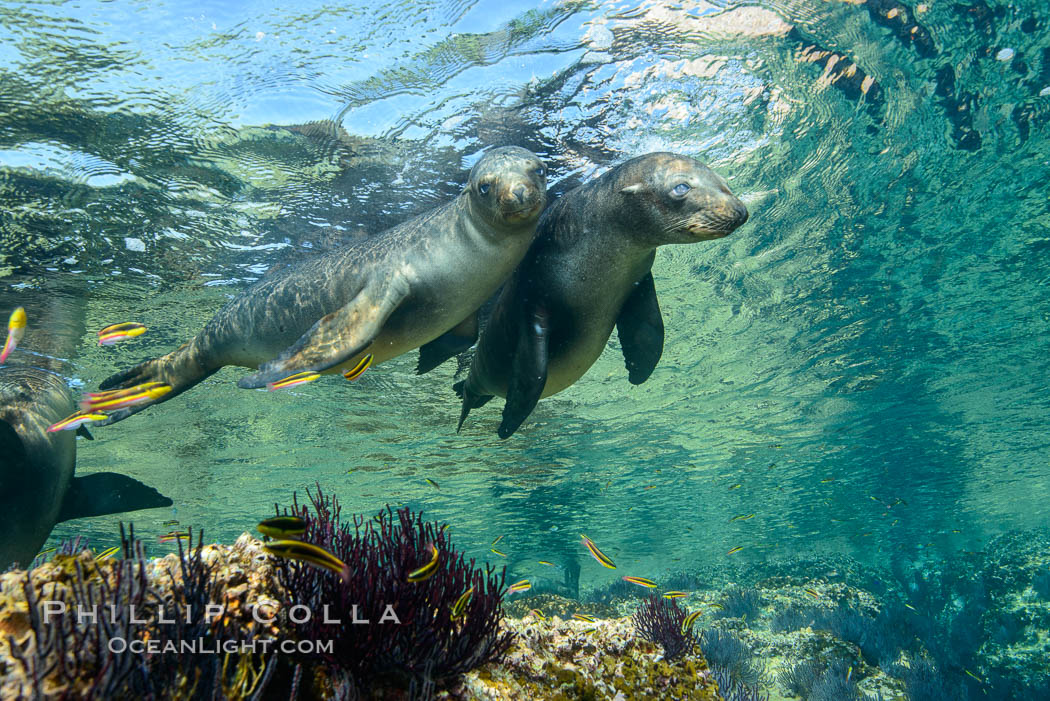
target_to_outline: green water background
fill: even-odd
[[[168,351],[194,334],[223,303],[271,268],[389,226],[454,196],[481,149],[512,142],[540,153],[563,189],[633,155],[665,149],[699,157],[728,179],[752,210],[749,223],[726,240],[662,249],[653,270],[668,332],[662,361],[647,384],[629,385],[616,339],[580,383],[539,405],[524,429],[506,442],[495,438],[501,400],[475,412],[457,436],[452,363],[416,378],[414,352],[369,371],[353,385],[335,376],[279,394],[236,389],[243,370],[229,367],[183,396],[79,442],[78,473],[117,470],[154,485],[177,503],[167,509],[60,524],[52,541],[83,534],[99,548],[115,543],[119,519],[152,540],[172,517],[226,543],[317,480],[354,512],[404,503],[451,524],[456,543],[474,557],[510,566],[510,577],[542,575],[538,560],[582,559],[584,589],[630,574],[656,578],[703,562],[748,567],[810,555],[847,555],[876,565],[893,554],[944,560],[1011,529],[1046,528],[1050,519],[1049,360],[1050,13],[1044,3],[878,2],[644,3],[412,2],[381,9],[276,3],[2,3],[0,16],[0,307],[28,302],[33,339],[66,360],[71,383],[90,388],[112,372]],[[94,330],[128,319],[149,325],[147,336],[110,348],[95,346]],[[587,533],[621,566],[614,574],[585,557],[578,534]],[[44,302],[83,314],[83,329],[32,315]],[[346,131],[306,134],[286,126],[332,119]],[[505,559],[488,551],[499,535]]]

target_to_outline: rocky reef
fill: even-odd
[[[982,554],[971,553],[957,562],[909,560],[880,571],[844,561],[808,568],[823,575],[799,576],[800,568],[767,564],[751,577],[714,583],[711,572],[671,575],[656,589],[618,583],[577,600],[548,593],[518,595],[509,602],[503,574],[459,555],[443,527],[406,510],[340,520],[338,504],[317,491],[310,503],[283,513],[306,521],[305,539],[357,564],[353,573],[273,556],[264,541],[245,533],[232,545],[181,544],[177,554],[148,559],[131,532],[113,554],[67,547],[31,570],[0,574],[0,698],[305,699],[704,699],[732,701],[801,698],[819,701],[960,698],[1045,699],[1050,611],[1050,547],[1043,535],[1025,534],[999,538]],[[389,602],[400,620],[382,623],[379,601]],[[660,592],[680,589],[671,601]],[[439,566],[420,568],[431,557]]]
[[[144,587],[161,599],[179,600],[186,589],[186,563],[198,562],[206,569],[224,612],[210,622],[228,641],[294,640],[287,601],[278,579],[279,563],[263,550],[263,542],[245,533],[231,546],[213,544],[156,559],[98,560],[91,550],[57,557],[29,571],[12,571],[0,576],[0,698],[97,698],[104,685],[118,698],[142,689],[129,682],[122,690],[112,679],[120,670],[108,668],[96,648],[78,652],[72,645],[58,646],[42,621],[45,601],[75,601],[77,588],[94,586],[114,597],[129,594],[126,572],[142,570]],[[646,698],[679,699],[719,699],[718,687],[702,658],[694,655],[672,663],[665,660],[658,646],[639,639],[629,618],[583,621],[544,616],[537,611],[521,618],[505,617],[499,622],[499,632],[512,635],[513,643],[499,661],[487,663],[438,688],[374,687],[368,691],[371,698],[437,697],[451,699],[623,699]],[[300,653],[252,654],[212,652],[214,643],[191,659],[185,659],[164,693],[156,693],[153,698],[287,698],[292,688],[304,698],[352,697],[323,665],[295,670],[292,663]],[[119,630],[120,623],[110,626],[110,638],[120,631],[147,640],[157,637],[158,618],[174,619],[172,608],[163,614],[143,596],[135,627]],[[82,656],[77,673],[70,675],[56,658],[60,648],[67,657]],[[537,605],[579,609],[572,601],[537,597]],[[128,668],[147,670],[153,665],[142,655],[126,652],[115,656],[137,657]],[[90,637],[84,625],[75,635],[68,629],[64,632],[82,642]],[[218,683],[204,683],[203,671],[220,676]],[[274,621],[260,626],[253,616],[256,610],[259,618]],[[216,669],[208,669],[204,661],[214,657]],[[76,628],[74,611],[64,613]],[[161,650],[155,657],[171,656]]]

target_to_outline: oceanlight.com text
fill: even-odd
[[[265,655],[274,650],[284,654],[307,654],[332,653],[334,648],[334,640],[281,640],[265,639],[246,641],[227,640],[223,641],[201,639],[163,642],[156,640],[145,641],[136,639],[129,641],[123,638],[113,638],[108,641],[108,651],[114,654],[129,652],[136,654],[166,654],[171,653],[220,654],[248,653]]]

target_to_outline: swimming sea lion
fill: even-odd
[[[0,511],[5,521],[4,536],[0,540],[0,572],[15,563],[27,568],[39,551],[56,523],[77,518],[172,505],[172,501],[152,488],[125,475],[106,472],[74,477],[76,452],[75,437],[71,431],[46,432],[46,428],[75,412],[74,400],[63,379],[49,371],[34,367],[0,366]]]
[[[125,388],[152,381],[166,382],[174,389],[156,402],[165,401],[193,386],[227,364],[260,369],[237,382],[241,388],[257,388],[303,371],[337,371],[354,366],[369,353],[374,365],[431,342],[455,328],[451,344],[439,339],[436,347],[468,348],[476,337],[475,312],[507,278],[527,251],[546,200],[545,166],[533,153],[518,147],[502,147],[487,152],[472,169],[466,187],[456,199],[386,231],[290,269],[280,271],[239,296],[218,312],[197,336],[173,352],[113,376],[101,384],[102,389]],[[112,413],[104,424],[116,422],[150,405],[146,403]]]
[[[531,412],[540,398],[555,394],[578,380],[602,353],[615,325],[618,332],[631,384],[641,384],[650,376],[662,353],[664,329],[651,271],[658,245],[704,241],[724,237],[748,220],[747,208],[730,191],[724,180],[697,160],[669,153],[653,153],[624,163],[558,199],[541,217],[535,240],[521,264],[504,287],[478,345],[467,379],[453,386],[463,401],[459,428],[470,411],[497,395],[507,398],[498,435],[509,438]]]

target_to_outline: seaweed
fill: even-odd
[[[802,629],[811,626],[814,621],[814,617],[813,608],[806,608],[795,605],[790,605],[774,613],[770,621],[770,629],[774,632],[790,632]]]
[[[763,680],[763,669],[762,664],[750,648],[730,633],[713,627],[702,632],[699,637],[699,643],[704,656],[713,669],[725,669],[733,680],[753,687],[760,685]]]
[[[730,587],[721,608],[716,614],[716,618],[740,618],[746,622],[754,620],[764,604],[763,600],[757,591],[738,587]]]
[[[676,600],[668,600],[654,594],[634,613],[632,620],[641,637],[663,647],[665,660],[671,662],[692,651],[695,644],[694,638],[683,630],[683,624],[687,615],[685,609],[681,608]]]
[[[858,612],[844,603],[840,603],[835,608],[814,608],[812,615],[814,629],[826,629],[842,640],[856,644],[867,661],[871,664],[889,663],[895,660],[901,648],[900,641],[891,633],[894,616],[888,612],[878,617],[871,617]]]
[[[697,573],[680,572],[672,573],[663,583],[663,588],[671,590],[680,590],[691,591],[705,588],[706,584]]]
[[[73,577],[68,588],[57,589],[42,603],[37,597],[30,573],[26,573],[22,588],[27,606],[31,634],[19,641],[13,635],[8,638],[10,654],[20,668],[15,679],[20,697],[43,698],[45,688],[51,693],[72,695],[74,689],[87,688],[86,698],[115,698],[127,687],[141,687],[146,675],[140,660],[130,654],[106,655],[112,641],[142,639],[146,625],[137,622],[131,612],[144,610],[149,589],[143,563],[126,560],[120,562],[111,581],[98,575],[97,570],[87,570],[79,560],[72,560]],[[70,611],[104,611],[109,604],[115,605],[110,616],[77,618]],[[52,560],[65,566],[71,556],[63,555]]]
[[[859,689],[852,677],[852,668],[846,663],[840,660],[836,660],[824,670],[812,687],[808,697],[809,701],[865,701],[866,697]]]
[[[711,673],[718,686],[720,697],[726,701],[769,701],[769,693],[763,694],[757,686],[749,685],[734,677],[728,669],[720,667],[713,667]]]
[[[177,696],[184,698],[248,698],[265,687],[276,663],[276,656],[235,655],[231,653],[221,656],[211,651],[226,643],[252,643],[256,623],[247,633],[223,616],[212,620],[207,607],[223,601],[222,591],[215,577],[214,568],[202,559],[203,531],[195,544],[184,552],[181,540],[178,541],[179,564],[177,571],[168,570],[171,580],[180,584],[157,594],[158,615],[149,628],[149,640],[157,642],[157,648],[168,652],[149,656],[149,673],[146,678],[146,696],[162,697],[171,689],[177,689]],[[192,649],[184,649],[179,641],[198,641]],[[138,561],[142,561],[141,544],[134,543]],[[125,553],[131,552],[125,542]],[[192,543],[192,529],[189,534]]]
[[[7,640],[11,654],[18,667],[18,676],[13,679],[19,697],[35,698],[75,696],[88,699],[159,699],[175,697],[201,699],[257,699],[267,685],[277,656],[213,655],[217,641],[233,640],[250,644],[254,641],[254,630],[243,631],[225,618],[209,621],[206,606],[223,600],[211,567],[202,559],[202,533],[195,548],[184,551],[179,543],[179,573],[182,583],[162,592],[149,583],[141,541],[136,541],[132,527],[126,536],[121,523],[122,559],[99,565],[88,555],[72,555],[73,544],[51,561],[69,572],[68,586],[52,587],[46,601],[39,600],[29,572],[23,583],[31,633],[19,641],[10,635]],[[132,650],[132,643],[152,644],[158,652]]]
[[[1050,601],[1050,569],[1044,569],[1033,576],[1031,586],[1038,596],[1044,600]]]
[[[941,673],[933,662],[924,658],[910,660],[907,666],[898,666],[895,670],[896,674],[904,680],[907,698],[911,701],[942,701],[947,698],[956,701],[966,701],[968,697],[967,690]]]
[[[603,604],[613,604],[618,601],[626,599],[645,599],[648,595],[648,590],[642,588],[635,584],[630,583],[621,579],[616,579],[607,585],[593,590],[588,593],[587,600],[594,603]]]
[[[301,657],[327,666],[334,687],[342,693],[359,692],[390,686],[409,690],[413,696],[429,697],[437,686],[481,665],[502,659],[512,642],[512,633],[500,631],[506,569],[498,573],[493,567],[475,568],[475,562],[458,553],[439,524],[423,522],[422,516],[406,507],[394,513],[389,507],[371,518],[357,515],[344,524],[338,500],[317,488],[315,493],[306,492],[313,506],[300,505],[294,496],[290,512],[308,522],[303,540],[321,546],[349,565],[343,576],[302,563],[279,558],[277,565],[278,582],[285,588],[289,613],[301,606],[314,615],[290,617],[290,626],[299,640],[330,641],[330,648],[315,646]],[[439,564],[431,577],[410,583],[407,575],[432,559],[432,545],[439,554]],[[452,606],[468,591],[472,593],[461,615],[453,619]]]
[[[808,699],[813,688],[825,669],[825,665],[813,660],[805,660],[783,670],[778,676],[779,683],[793,696]]]

